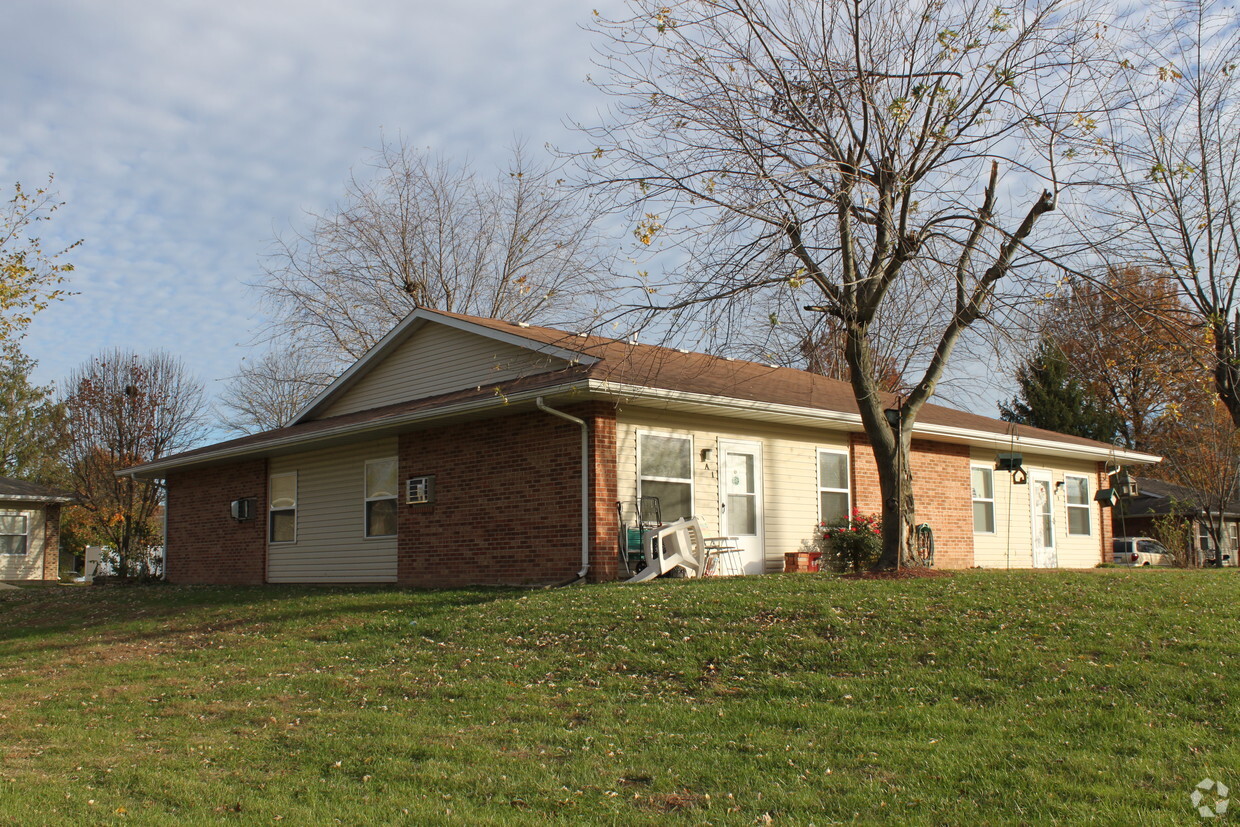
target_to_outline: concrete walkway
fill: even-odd
[[[0,590],[15,589],[19,588],[19,587],[0,581]]]

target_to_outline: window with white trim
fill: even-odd
[[[28,518],[26,514],[18,512],[0,513],[0,555],[24,556],[28,549]]]
[[[1085,476],[1065,474],[1066,503],[1068,534],[1078,536],[1087,536],[1091,534],[1091,518],[1090,514],[1092,505],[1089,487],[1089,478]]]
[[[989,534],[995,533],[995,518],[993,476],[993,469],[986,467],[971,467],[972,504],[973,510],[974,533]]]
[[[364,497],[365,519],[365,536],[369,538],[376,537],[389,537],[397,535],[397,511],[398,467],[397,458],[386,458],[365,462],[365,490]]]
[[[296,543],[297,485],[297,471],[270,475],[269,483],[269,542],[274,543]]]
[[[818,449],[818,460],[819,520],[823,523],[829,523],[848,518],[850,511],[849,460],[848,453]]]
[[[691,437],[668,434],[640,432],[638,436],[639,486],[639,497],[658,497],[662,521],[669,522],[694,516],[693,497],[693,450]]]

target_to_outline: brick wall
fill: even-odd
[[[969,450],[967,446],[918,440],[913,440],[910,456],[916,523],[929,523],[934,533],[936,568],[966,568],[974,565],[973,548],[972,504],[970,490]],[[851,438],[853,505],[864,513],[882,513],[882,503],[876,462],[868,439],[864,434],[856,433]]]
[[[620,528],[619,516],[615,510],[618,498],[616,408],[614,404],[600,402],[565,410],[584,419],[590,424],[591,444],[591,571],[588,579],[594,582],[618,579],[619,573],[618,535]]]
[[[540,411],[536,411],[403,434],[399,449],[401,479],[424,475],[435,476],[435,503],[421,506],[400,505],[398,520],[398,583],[420,586],[453,586],[473,584],[549,584],[574,578],[581,565],[581,433],[578,425]],[[606,577],[615,567],[615,517],[608,512],[615,500],[615,417],[607,405],[554,406],[589,423],[591,436],[592,518],[590,527],[592,578]]]
[[[1114,509],[1099,508],[1101,531],[1100,562],[1110,563],[1113,559],[1113,541],[1114,535],[1112,521],[1112,513]],[[1095,491],[1110,487],[1111,479],[1106,472],[1107,462],[1097,462],[1097,477]]]
[[[166,542],[166,579],[173,583],[242,585],[265,583],[266,560],[267,464],[265,458],[211,468],[169,474],[168,480],[168,536]],[[256,497],[255,518],[240,522],[231,518],[230,504],[234,499]]]
[[[61,505],[57,504],[47,504],[45,508],[43,556],[43,565],[42,580],[59,580],[60,523]]]

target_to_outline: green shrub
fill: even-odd
[[[878,561],[882,550],[880,519],[877,515],[863,515],[854,508],[850,517],[818,525],[822,553],[821,564],[822,569],[840,572],[856,572],[868,569]]]

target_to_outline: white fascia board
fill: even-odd
[[[798,419],[808,426],[834,425],[840,428],[861,428],[861,419],[858,415],[824,409],[785,405],[728,397],[655,388],[591,379],[589,383],[590,392],[636,400],[674,403],[709,408],[718,415],[735,417],[739,414],[750,414],[745,418],[762,419]]]
[[[743,414],[756,419],[797,419],[806,424],[863,432],[863,424],[859,414],[662,389],[594,380],[590,380],[590,391],[631,399],[678,403],[713,408],[722,416]],[[1071,458],[1083,458],[1124,463],[1152,464],[1162,461],[1160,456],[1109,446],[1088,446],[1030,437],[1010,436],[986,431],[917,422],[913,429],[916,436],[1003,450],[1012,446],[1035,453]]]
[[[581,353],[490,328],[482,325],[442,315],[420,307],[404,318],[378,342],[297,413],[290,424],[300,424],[326,402],[335,397],[356,382],[369,367],[411,336],[427,322],[433,322],[526,349],[554,356],[573,364],[593,365],[598,359]]]
[[[76,497],[53,497],[29,495],[4,494],[0,496],[0,507],[7,502],[16,502],[42,504],[56,504],[71,503],[76,501]]]
[[[587,390],[585,381],[552,386],[439,407],[404,415],[397,415],[367,422],[344,425],[315,432],[311,435],[292,435],[267,441],[202,453],[191,458],[156,461],[118,472],[117,475],[143,479],[158,479],[169,470],[194,468],[222,461],[261,457],[291,449],[311,450],[318,444],[416,424],[494,409],[501,409],[525,402],[531,402],[539,396],[550,399]]]
[[[914,433],[923,436],[967,443],[976,447],[993,448],[1000,451],[1012,450],[1012,446],[1032,453],[1071,458],[1087,458],[1102,461],[1113,461],[1120,464],[1153,464],[1161,462],[1161,456],[1127,449],[1115,446],[1087,446],[1034,437],[1008,435],[942,425],[917,423],[914,427]]]

